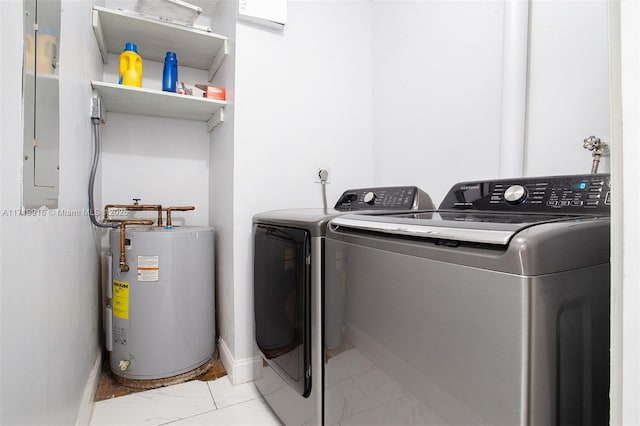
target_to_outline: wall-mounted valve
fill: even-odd
[[[583,147],[588,150],[592,151],[592,155],[593,159],[591,173],[596,175],[600,160],[601,157],[608,148],[608,144],[601,140],[601,139],[594,136],[590,136],[583,141]]]

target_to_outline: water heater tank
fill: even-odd
[[[214,231],[211,227],[176,227],[171,229],[149,226],[131,226],[126,228],[125,253],[129,271],[121,273],[118,260],[120,253],[120,230],[110,231],[110,245],[113,258],[111,288],[107,297],[110,301],[107,318],[107,349],[110,350],[110,367],[115,375],[128,379],[143,380],[167,378],[191,371],[207,362],[214,353],[215,347]]]

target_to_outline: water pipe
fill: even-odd
[[[527,90],[528,45],[529,31],[529,0],[505,0],[504,5],[502,85],[501,120],[501,131],[499,165],[499,172],[501,177],[515,177],[524,175],[524,160]]]

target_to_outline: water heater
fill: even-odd
[[[121,378],[139,380],[162,379],[187,373],[206,363],[214,355],[215,344],[214,232],[214,228],[185,226],[168,229],[157,226],[128,226],[126,230],[124,247],[129,270],[123,273],[117,261],[111,262],[111,283],[107,291],[106,339],[110,357],[110,366],[113,373]],[[110,245],[113,259],[117,259],[120,253],[120,230],[110,231]]]

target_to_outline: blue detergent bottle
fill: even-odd
[[[178,63],[176,53],[168,51],[166,54],[163,71],[162,90],[169,92],[176,92],[177,87],[178,73]]]

